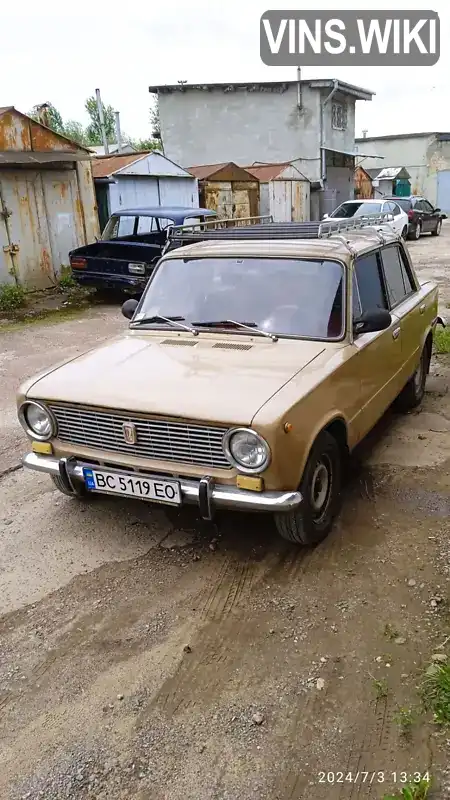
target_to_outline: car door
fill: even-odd
[[[399,235],[402,233],[403,229],[407,223],[403,216],[402,211],[398,204],[393,201],[389,201],[385,203],[386,208],[384,209],[389,213],[393,214],[394,220],[391,224],[396,233]]]
[[[400,319],[400,337],[402,361],[402,385],[406,383],[418,365],[422,348],[423,330],[423,315],[426,309],[425,294],[417,284],[413,275],[406,249],[398,244],[391,244],[381,249],[381,257],[383,274],[388,296],[389,310]]]
[[[355,374],[359,379],[360,408],[356,421],[356,427],[360,440],[371,429],[393,401],[402,387],[401,375],[402,360],[399,317],[394,312],[390,327],[386,330],[373,333],[365,333],[355,336],[353,344],[356,351],[355,358]],[[356,258],[354,265],[352,288],[352,316],[354,321],[360,317],[362,313],[380,308],[388,309],[388,299],[382,271],[380,254],[378,250]]]
[[[432,205],[426,199],[422,199],[422,201],[424,212],[424,220],[426,220],[426,229],[424,226],[424,230],[430,232],[435,230],[437,222],[438,214],[436,214]]]
[[[430,230],[428,216],[425,210],[425,202],[423,198],[419,197],[415,202],[414,209],[416,213],[416,224],[420,221],[422,232],[426,232]]]

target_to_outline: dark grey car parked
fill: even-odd
[[[432,204],[424,197],[416,195],[412,195],[407,197],[396,197],[392,196],[385,198],[395,200],[408,215],[408,238],[418,240],[422,233],[430,233],[436,237],[441,233],[442,221],[447,215],[438,208],[434,208]]]

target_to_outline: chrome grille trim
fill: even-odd
[[[134,416],[121,411],[108,412],[95,408],[88,409],[54,403],[48,405],[56,419],[58,427],[57,437],[60,441],[89,448],[98,449],[161,461],[171,461],[222,469],[231,469],[232,467],[223,450],[222,441],[227,429],[198,423],[184,423]],[[122,428],[123,422],[131,422],[136,426],[137,444],[129,444],[125,441]]]

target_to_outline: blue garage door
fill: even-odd
[[[438,171],[437,203],[437,206],[443,211],[450,212],[450,170]]]

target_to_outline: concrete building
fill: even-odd
[[[16,283],[29,290],[50,288],[56,284],[62,267],[69,263],[68,254],[70,250],[94,241],[99,232],[95,195],[91,166],[90,150],[58,134],[11,106],[0,108],[0,283]]]
[[[143,153],[119,154],[94,158],[92,168],[95,185],[100,226],[102,231],[111,213],[122,208],[134,208],[158,206],[176,206],[193,207],[198,206],[198,186],[196,178],[157,151]]]
[[[353,196],[355,105],[357,100],[370,101],[374,93],[341,81],[324,79],[249,83],[181,84],[149,87],[150,93],[157,94],[164,152],[175,161],[183,165],[231,161],[243,165],[254,163],[293,163],[311,183],[311,211],[313,218],[328,211],[338,203]]]
[[[425,196],[432,204],[439,207],[446,212],[450,211],[450,133],[429,132],[423,133],[404,134],[357,138],[355,142],[355,150],[360,150],[360,156],[358,160],[365,169],[370,171],[385,168],[403,166],[410,175],[412,193]],[[366,154],[383,156],[383,161],[372,157],[366,158]]]

